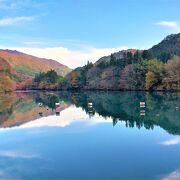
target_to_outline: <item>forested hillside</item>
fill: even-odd
[[[149,50],[153,55],[156,58],[164,62],[166,62],[174,56],[180,56],[180,33],[178,34],[173,34],[168,36],[162,41],[158,44],[154,46],[150,49]]]
[[[147,50],[130,49],[117,52],[99,59],[94,64],[88,61],[86,65],[82,67],[79,67],[72,71],[67,67],[54,61],[30,56],[16,51],[0,50],[1,64],[0,72],[1,76],[0,80],[1,91],[7,91],[15,89],[29,89],[52,90],[72,89],[77,90],[81,89],[88,90],[146,90],[150,91],[154,90],[167,91],[180,91],[180,34],[174,34],[169,36],[168,36],[158,44]]]
[[[168,36],[161,42],[150,49],[146,50],[139,50],[131,49],[118,52],[105,57],[100,58],[97,62],[93,64],[88,62],[84,67],[78,68],[73,71],[67,76],[68,80],[67,87],[71,89],[96,89],[127,90],[157,90],[168,91],[166,90],[179,91],[180,89],[180,34],[176,34]]]
[[[33,80],[35,77],[35,75],[41,72],[46,72],[51,70],[56,70],[57,74],[63,77],[71,71],[71,69],[64,65],[59,63],[59,62],[53,60],[40,58],[25,54],[17,51],[7,50],[0,50],[0,57],[1,61],[0,68],[0,87],[1,85],[0,91],[4,91],[4,87],[8,88],[8,90],[21,89],[26,89],[31,87],[32,85]],[[5,86],[4,85],[5,82]]]

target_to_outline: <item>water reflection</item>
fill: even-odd
[[[179,179],[180,160],[180,119],[179,102],[180,94],[176,93],[165,93],[123,92],[31,92],[27,93],[20,93],[0,95],[0,135],[1,139],[0,154],[0,178],[5,179],[100,179]]]
[[[8,94],[0,96],[0,128],[19,126],[35,120],[39,121],[46,118],[51,119],[57,117],[61,117],[61,122],[62,121],[70,121],[77,120],[84,117],[90,121],[98,120],[98,116],[103,117],[103,121],[111,121],[114,127],[119,122],[124,122],[127,127],[131,128],[135,127],[139,128],[144,127],[147,129],[152,129],[156,126],[159,126],[171,134],[180,134],[180,123],[179,119],[180,115],[179,107],[180,93],[165,93],[131,92],[57,92],[32,92],[30,93],[22,93]],[[69,116],[64,116],[62,112],[66,109],[69,109]],[[56,119],[56,121],[60,121],[60,119]]]
[[[91,101],[96,112],[97,113],[105,118],[111,117],[113,120],[113,125],[116,125],[117,122],[121,121],[125,122],[127,127],[137,127],[139,128],[144,127],[147,129],[152,129],[156,126],[159,126],[166,130],[170,133],[175,134],[180,134],[180,120],[179,122],[180,112],[178,108],[179,106],[180,94],[176,93],[165,93],[167,94],[159,93],[153,93],[131,92],[124,92],[118,93],[82,93],[76,94],[71,96],[70,101],[78,107],[82,107],[87,113],[89,112],[88,101]]]

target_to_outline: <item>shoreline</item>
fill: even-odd
[[[154,92],[171,93],[172,92],[176,93],[180,93],[180,90],[132,90],[126,89],[128,90],[116,89],[16,89],[18,90],[8,91],[0,92],[0,94],[7,93],[11,93],[16,92],[14,93],[27,92],[67,92],[69,91],[74,92]]]
[[[24,89],[20,90],[16,90],[11,92],[46,92],[50,91],[55,92],[67,91],[82,92],[89,92],[87,91],[94,92],[180,92],[180,90],[130,90],[114,89],[57,89],[59,90],[55,89]]]

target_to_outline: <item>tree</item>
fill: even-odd
[[[34,82],[40,83],[38,82],[42,81],[46,76],[46,73],[42,72],[40,72],[40,73],[35,75]]]
[[[180,57],[177,57],[177,56],[172,59],[168,61],[167,65],[165,67],[165,76],[163,80],[163,84],[164,83],[166,84],[166,88],[168,89],[175,90],[180,90]]]
[[[78,72],[75,71],[71,73],[71,76],[70,83],[73,88],[77,88],[78,86],[78,80],[79,76]]]
[[[135,89],[136,85],[136,74],[134,70],[133,65],[127,65],[122,71],[120,77],[120,88],[123,89],[131,90]]]
[[[162,61],[166,63],[166,62],[172,58],[174,56],[169,52],[162,52],[164,53],[160,54],[161,55],[157,57],[162,60]]]
[[[5,75],[1,74],[0,81],[0,92],[4,92],[13,91],[15,88],[15,83],[10,77],[10,76]]]
[[[59,82],[62,77],[58,75],[56,71],[54,70],[50,70],[47,72],[40,72],[40,73],[35,75],[35,77],[33,81],[33,88],[42,89],[56,89],[58,88],[58,84]]]
[[[153,55],[152,52],[148,50],[144,50],[142,54],[142,58],[145,59],[149,60],[152,59],[153,59]]]
[[[96,67],[103,68],[101,69],[108,67],[109,64],[107,62],[103,61],[102,61],[96,65],[98,66]]]
[[[126,65],[126,59],[124,58],[120,59],[117,60],[118,64],[117,62],[118,67],[120,67],[120,69],[124,69]]]
[[[134,55],[134,59],[135,63],[140,62],[142,59],[141,53],[138,51],[136,51]]]
[[[133,54],[131,52],[127,52],[127,58],[126,56],[127,62],[127,64],[132,64],[133,60]]]
[[[151,90],[153,87],[153,86],[156,82],[155,74],[153,72],[149,71],[148,72],[146,75],[145,85],[147,90]]]
[[[155,84],[153,84],[157,86],[161,85],[163,77],[164,77],[165,73],[165,67],[164,63],[161,62],[157,60],[150,60],[146,63],[148,63],[148,71],[152,72],[154,74],[155,78],[155,79],[154,83],[157,83]]]
[[[145,89],[145,76],[148,70],[148,62],[145,60],[141,61],[140,61],[134,64],[133,63],[133,68],[136,74],[136,81],[137,81],[136,85],[136,89],[143,90]]]
[[[110,65],[114,66],[115,64],[116,66],[116,57],[112,54],[111,53],[110,60]]]
[[[85,65],[85,69],[87,70],[92,68],[93,67],[93,63],[88,60],[87,65]]]
[[[51,70],[47,72],[46,75],[48,79],[49,82],[55,84],[53,83],[57,83],[58,77],[58,75],[56,71],[52,70]]]

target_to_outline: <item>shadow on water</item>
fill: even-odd
[[[114,126],[119,122],[125,122],[126,126],[127,127],[131,128],[135,127],[139,128],[144,127],[147,129],[152,129],[156,126],[159,126],[171,134],[180,135],[180,93],[164,93],[156,92],[152,93],[146,92],[32,92],[30,93],[20,93],[1,95],[0,98],[0,127],[11,127],[15,126],[20,125],[29,121],[35,120],[41,117],[46,116],[53,115],[60,116],[60,112],[65,109],[69,107],[70,105],[74,105],[81,108],[88,114],[90,118],[96,113],[104,117],[104,121],[108,118],[112,118],[112,123]]]

